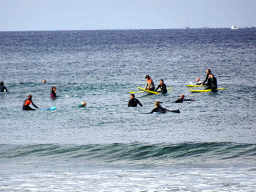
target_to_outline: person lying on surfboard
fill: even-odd
[[[155,112],[163,113],[170,112],[180,113],[179,109],[177,110],[169,110],[165,108],[164,109],[161,105],[160,107],[160,103],[163,103],[159,101],[158,101],[156,102],[155,103],[155,108],[150,112],[151,114]]]
[[[32,101],[32,95],[30,95],[29,94],[28,99],[25,100],[23,106],[23,110],[35,110],[37,109],[33,109],[28,105],[32,104],[35,108],[39,109],[41,109],[37,107]]]
[[[137,104],[139,104],[142,108],[143,106],[138,99],[136,99],[134,94],[131,94],[130,97],[131,98],[128,103],[128,107],[137,107]]]
[[[166,92],[167,94],[166,84],[165,86],[164,82],[162,78],[160,81],[160,83],[156,89],[155,90],[156,93],[159,88],[160,88],[160,92],[165,94]]]
[[[152,79],[151,79],[149,75],[146,75],[145,79],[146,78],[147,79],[145,89],[147,90],[154,91],[155,89],[154,83]]]
[[[173,103],[182,103],[184,101],[196,101],[193,99],[183,99],[186,97],[182,94],[179,99],[178,99]]]

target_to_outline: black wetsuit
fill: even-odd
[[[34,110],[36,109],[32,109],[29,105],[31,104],[36,108],[38,108],[30,99],[26,99],[24,102],[23,106],[23,110]]]
[[[161,89],[161,93],[167,93],[166,85],[164,84],[161,85],[160,83],[157,88],[155,90],[156,93],[159,88]]]
[[[209,78],[209,74],[207,74],[205,79],[202,84],[204,85],[208,79]]]
[[[0,92],[2,92],[6,91],[7,93],[7,89],[4,85],[0,85]]]
[[[130,99],[128,103],[128,107],[137,107],[137,104],[140,104],[138,105],[143,106],[138,99],[134,98],[133,98],[131,99]]]
[[[57,97],[55,91],[52,90],[50,96],[51,94],[51,98],[53,98],[53,99]]]
[[[193,99],[188,99],[180,98],[176,100],[175,103],[182,103],[184,101],[193,101]]]
[[[216,91],[217,87],[217,80],[213,75],[213,78],[208,78],[208,80],[207,87],[213,90],[214,91]]]
[[[149,113],[152,113],[156,112],[163,113],[164,113],[168,110],[160,106],[159,106],[155,108]]]

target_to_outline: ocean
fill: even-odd
[[[247,28],[238,30],[222,29],[111,30],[83,31],[58,31],[0,32],[0,79],[8,89],[8,93],[0,93],[0,191],[155,191],[255,191],[256,183],[256,30]],[[139,91],[136,87],[144,87],[146,83],[145,75],[150,75],[157,86],[162,78],[168,87],[172,87],[166,95],[155,95],[143,93],[135,93],[135,97],[142,103],[144,107],[129,108],[130,91]],[[194,83],[198,77],[204,80],[207,69],[211,69],[218,82],[218,86],[227,88],[216,92],[192,93],[185,84]],[[31,94],[34,102],[39,108],[58,107],[52,111],[22,111],[23,101]],[[179,109],[181,113],[149,114],[158,100],[163,107],[171,110]],[[180,103],[173,103],[183,93],[187,99],[196,100]],[[57,87],[57,99],[50,99],[51,86]],[[78,108],[82,101],[87,101],[86,108]],[[48,83],[41,83],[44,78]]]

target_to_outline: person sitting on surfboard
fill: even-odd
[[[205,80],[201,83],[201,85],[205,85],[206,81],[208,80],[210,73],[211,75],[211,71],[212,70],[208,69],[206,71],[206,76]]]
[[[32,95],[30,95],[29,94],[28,99],[25,100],[23,106],[23,110],[36,110],[34,109],[33,109],[28,105],[32,104],[35,108],[39,109],[41,109],[37,107],[32,101]]]
[[[86,102],[84,101],[77,107],[82,108],[80,107],[85,107],[86,106]]]
[[[139,104],[142,108],[143,106],[138,99],[136,99],[134,94],[131,94],[130,97],[131,98],[128,103],[128,107],[137,107],[137,104]]]
[[[151,114],[155,112],[162,113],[171,112],[180,113],[179,109],[177,110],[169,110],[165,108],[164,109],[161,105],[160,107],[160,103],[163,103],[159,101],[158,101],[156,102],[155,103],[155,108],[150,112]]]
[[[146,75],[145,79],[146,78],[147,79],[145,89],[147,90],[154,91],[155,89],[154,83],[152,79],[151,79],[149,75]]]
[[[209,74],[207,85],[208,88],[212,89],[212,91],[216,91],[217,89],[217,80],[214,76],[213,74]]]
[[[3,82],[0,82],[0,92],[7,92],[7,88],[5,87]]]
[[[186,97],[182,94],[179,99],[178,99],[173,103],[182,103],[184,101],[196,101],[193,99],[183,99]]]
[[[166,93],[167,93],[166,85],[164,83],[163,78],[162,80],[161,78],[160,83],[158,86],[155,90],[156,93],[159,88],[160,88],[161,91],[160,92],[165,94]]]
[[[56,87],[52,87],[51,94],[50,95],[52,99],[54,99],[58,96],[55,95],[57,94]]]

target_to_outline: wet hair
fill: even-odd
[[[28,98],[29,99],[31,100],[32,99],[32,95],[29,95]]]
[[[55,87],[56,90],[56,87],[54,85],[52,88],[52,92]]]
[[[133,97],[135,97],[135,95],[133,94],[130,95]]]
[[[163,79],[160,79],[160,81],[164,82]]]
[[[0,82],[0,86],[1,84],[3,87],[4,83],[2,82]]]
[[[206,69],[210,72],[208,73],[211,73],[211,70],[210,69]]]

